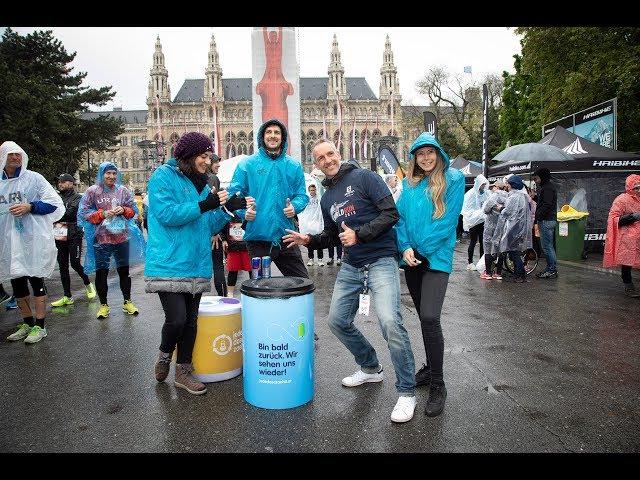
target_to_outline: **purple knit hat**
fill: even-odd
[[[178,159],[182,159],[186,160],[199,155],[207,151],[213,152],[213,145],[209,137],[201,133],[195,132],[188,132],[181,137],[175,147],[174,152],[174,156]]]

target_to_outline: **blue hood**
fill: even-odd
[[[450,164],[450,160],[448,155],[443,149],[433,135],[426,132],[422,132],[413,143],[409,151],[409,156],[410,160],[414,160],[414,152],[420,148],[427,146],[431,146],[437,149],[443,158],[445,163],[445,170],[449,168]]]
[[[276,119],[270,119],[263,123],[261,127],[259,128],[257,136],[257,140],[258,148],[266,155],[268,155],[264,141],[264,133],[268,125],[275,125],[279,126],[282,132],[282,138],[281,153],[278,157],[285,155],[287,151],[288,145],[288,132],[286,128],[283,123]]]
[[[109,161],[105,161],[100,164],[96,177],[95,183],[104,187],[103,181],[104,179],[104,175],[107,170],[116,170],[117,174],[115,186],[121,186],[122,182],[122,175],[115,164]]]

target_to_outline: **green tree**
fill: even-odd
[[[111,87],[91,88],[81,85],[87,73],[72,74],[73,67],[69,65],[75,57],[75,53],[69,54],[60,41],[54,38],[51,31],[38,31],[22,36],[7,27],[0,42],[0,76],[2,83],[0,90],[0,139],[16,141],[29,154],[29,168],[42,174],[51,181],[62,172],[74,174],[88,149],[103,150],[118,143],[116,138],[124,129],[119,120],[101,116],[92,120],[82,120],[80,114],[89,110],[90,105],[102,106],[114,97]]]
[[[500,131],[504,144],[509,140],[514,144],[540,140],[542,125],[614,97],[618,97],[618,146],[620,150],[635,151],[640,150],[640,28],[628,27],[523,27],[515,30],[521,37],[521,55],[515,56],[515,74],[511,75],[505,73],[504,106],[500,122]]]

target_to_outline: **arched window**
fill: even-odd
[[[361,159],[361,155],[360,146],[358,142],[355,142],[355,157],[358,161],[359,160]]]
[[[212,119],[213,119],[213,107],[209,107],[209,118]]]
[[[180,137],[178,133],[174,132],[170,135],[170,143],[177,143]]]
[[[254,152],[254,143],[252,142],[249,147],[249,155],[252,155]]]
[[[300,133],[300,137],[301,143],[302,145],[305,141],[305,135],[304,131],[301,130]]]
[[[241,142],[246,142],[247,140],[247,135],[244,131],[240,131],[237,136],[238,141]]]
[[[227,158],[230,158],[236,156],[236,149],[235,145],[231,144],[227,145]]]
[[[242,143],[241,142],[238,146],[238,155],[245,154],[246,156],[247,152],[247,148],[246,144]]]
[[[372,136],[372,139],[376,139],[380,137],[381,137],[381,132],[378,128],[374,129]]]
[[[307,140],[315,140],[317,137],[315,132],[313,131],[315,130],[309,130],[306,135]]]

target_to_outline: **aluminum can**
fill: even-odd
[[[262,278],[270,278],[271,276],[271,257],[269,256],[263,256],[262,259]]]
[[[261,257],[253,257],[251,260],[251,269],[252,279],[257,279],[261,278],[261,264],[262,260]]]

